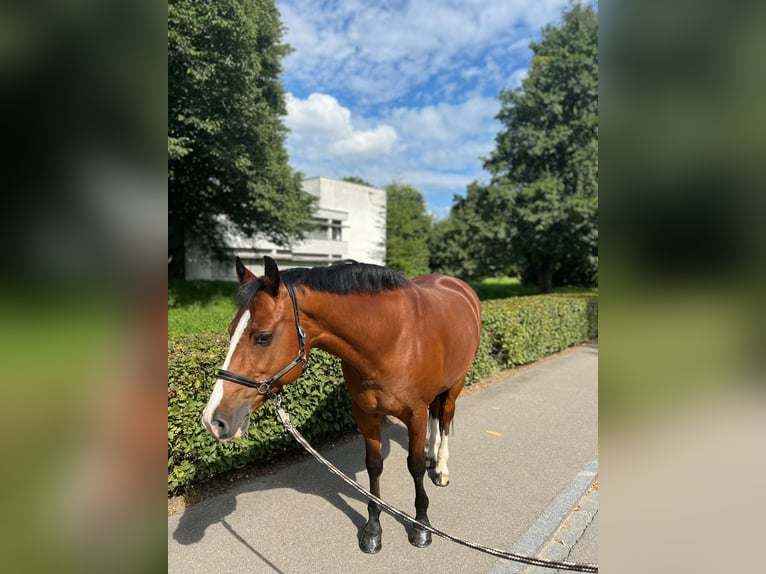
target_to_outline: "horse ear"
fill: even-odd
[[[250,270],[246,268],[242,261],[239,257],[236,257],[236,261],[235,265],[238,278],[240,284],[244,284],[255,278],[255,276]]]
[[[265,270],[263,280],[265,291],[273,297],[277,297],[280,285],[280,278],[278,266],[274,260],[267,256],[264,256],[264,268]]]

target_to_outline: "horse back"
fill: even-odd
[[[443,361],[444,375],[445,379],[462,378],[470,367],[479,345],[481,329],[481,307],[479,299],[471,287],[461,280],[453,277],[438,275],[423,275],[412,280],[416,287],[413,295],[417,301],[415,317],[421,332],[435,344]]]
[[[412,280],[422,295],[446,306],[464,310],[471,310],[466,316],[473,319],[479,330],[481,325],[481,306],[478,297],[473,289],[465,282],[455,277],[440,275],[422,275]]]

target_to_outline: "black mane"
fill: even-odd
[[[361,263],[351,260],[344,260],[327,267],[299,268],[293,268],[280,272],[280,279],[286,283],[293,285],[302,291],[308,289],[328,293],[345,295],[355,293],[368,293],[373,294],[405,288],[411,284],[410,280],[403,274],[387,268],[371,264]],[[244,304],[250,303],[258,291],[262,289],[263,282],[261,277],[242,286],[240,290],[240,301]]]

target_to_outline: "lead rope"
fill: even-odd
[[[290,421],[289,414],[284,411],[281,406],[281,398],[277,395],[269,396],[270,401],[275,408],[283,424],[298,443],[329,470],[361,494],[375,503],[388,513],[427,531],[456,543],[500,558],[544,568],[573,571],[598,573],[598,565],[591,563],[577,563],[551,560],[521,555],[462,540],[429,525],[423,524],[400,510],[390,505],[371,493],[352,479],[346,475],[311,446]]]

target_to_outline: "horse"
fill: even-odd
[[[407,465],[415,486],[415,519],[430,526],[427,512],[429,501],[423,482],[426,469],[435,467],[434,481],[437,486],[448,486],[449,433],[456,401],[479,346],[481,326],[481,305],[475,292],[460,279],[439,275],[425,275],[412,279],[385,267],[350,261],[323,267],[287,269],[281,273],[273,259],[264,255],[264,275],[258,279],[237,257],[235,266],[240,286],[240,306],[229,327],[230,347],[202,416],[205,428],[220,442],[241,437],[248,430],[250,415],[284,387],[303,375],[311,348],[316,347],[338,357],[351,398],[353,416],[362,435],[366,451],[365,461],[371,492],[380,498],[380,478],[383,468],[380,425],[384,417],[391,414],[406,425],[409,439]],[[358,538],[362,552],[375,553],[383,547],[378,504],[368,503],[368,519]],[[431,532],[416,526],[407,532],[410,544],[422,548],[431,544]],[[431,432],[427,452],[425,446],[428,428]]]

